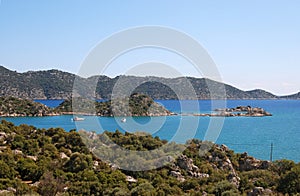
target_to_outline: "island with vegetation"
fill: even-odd
[[[0,116],[5,117],[36,116],[49,116],[69,114],[75,114],[73,115],[82,114],[88,115],[107,116],[161,116],[174,115],[174,114],[148,96],[134,93],[130,97],[118,98],[118,99],[101,102],[93,101],[89,99],[83,98],[77,98],[66,100],[59,105],[58,107],[54,108],[50,108],[40,103],[35,102],[31,100],[17,98],[11,97],[0,97]],[[72,108],[74,104],[76,107]]]
[[[185,145],[173,143],[168,148],[177,148],[184,145],[185,150],[169,163],[155,170],[143,171],[129,171],[123,170],[100,159],[92,153],[91,149],[85,145],[79,133],[74,130],[67,132],[60,128],[40,129],[27,125],[16,126],[9,122],[3,120],[0,124],[0,195],[54,195],[110,195],[233,195],[273,195],[296,194],[300,192],[300,165],[288,160],[279,160],[272,162],[259,160],[244,153],[235,153],[224,145],[213,144],[195,139],[188,141]],[[100,138],[104,135],[110,138],[115,143],[127,149],[144,151],[157,149],[169,142],[147,134],[122,133],[118,131],[112,132],[106,132],[95,136]],[[211,148],[201,157],[199,151],[202,147],[210,144]]]

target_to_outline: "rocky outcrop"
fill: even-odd
[[[181,169],[182,169],[188,173],[190,175],[188,176],[199,178],[205,178],[209,177],[209,174],[201,173],[199,169],[196,165],[193,164],[193,160],[185,155],[180,155],[177,159],[176,165]]]
[[[249,196],[257,196],[261,195],[268,196],[274,195],[272,190],[268,189],[264,189],[263,187],[254,187],[256,188],[252,188],[254,189],[246,195]]]
[[[240,183],[240,178],[237,173],[230,159],[227,155],[229,151],[229,149],[226,145],[222,144],[223,145],[219,146],[216,145],[215,149],[208,158],[209,162],[216,167],[214,168],[228,171],[229,173],[227,176],[227,180],[238,188]]]
[[[176,177],[178,181],[183,182],[185,181],[185,179],[183,175],[178,171],[171,171],[170,174],[171,176]]]
[[[126,181],[131,183],[135,183],[139,181],[137,180],[131,176],[126,176]]]
[[[239,170],[242,171],[248,171],[258,169],[268,169],[270,167],[271,163],[272,162],[267,161],[263,161],[250,156],[245,152],[246,153],[241,154],[240,158],[239,159]]]

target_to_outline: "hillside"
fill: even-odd
[[[292,161],[284,160],[276,161],[272,163],[256,159],[244,153],[240,154],[235,153],[224,145],[217,145],[195,139],[188,141],[185,145],[173,143],[167,144],[167,141],[145,134],[122,133],[118,131],[98,134],[83,131],[79,133],[75,131],[67,132],[60,128],[38,129],[32,126],[24,125],[16,126],[9,122],[3,120],[0,124],[0,195],[122,195],[233,195],[279,195],[288,194],[293,195],[300,192],[299,182],[300,176],[300,164],[296,164]],[[101,160],[90,150],[97,150],[97,143],[103,136],[126,149],[141,151],[150,151],[157,148],[159,153],[147,155],[151,162],[139,157],[125,157],[121,159],[115,158],[116,163],[128,163],[132,167],[138,167],[144,164],[156,164],[157,156],[164,154],[164,150],[185,149],[181,154],[169,160],[169,163],[159,168],[147,171],[133,171],[118,169],[118,165]],[[104,146],[111,150],[105,154],[117,156],[114,146]],[[200,149],[211,147],[203,156],[199,155]],[[92,146],[86,146],[83,139],[93,140]],[[103,146],[101,141],[99,145]],[[132,159],[140,162],[132,161]]]
[[[295,94],[285,96],[281,96],[280,98],[285,99],[300,99],[300,92]]]
[[[138,93],[145,94],[154,99],[210,99],[211,97],[208,85],[214,89],[219,89],[222,87],[223,83],[201,78],[186,77],[194,89],[197,96],[193,96],[188,92],[189,87],[186,78],[139,77],[131,76],[118,76],[114,78],[110,78],[106,76],[94,76],[87,78],[83,78],[70,73],[64,72],[58,70],[38,71],[32,71],[21,73],[9,70],[2,66],[0,66],[0,96],[10,96],[29,99],[68,99],[72,97],[72,92],[75,97],[79,96],[83,97],[95,97],[98,99],[110,99],[112,92],[119,93],[126,89],[134,89],[133,93]],[[224,83],[226,92],[226,99],[276,99],[280,98],[285,99],[300,99],[300,93],[293,95],[279,97],[263,90],[244,91]],[[224,98],[222,93],[219,95],[214,95],[213,98]],[[174,89],[179,90],[180,97],[176,96]],[[76,88],[73,88],[75,77],[77,82]],[[118,83],[117,88],[114,88],[117,81]],[[93,84],[97,85],[95,86],[93,90]]]

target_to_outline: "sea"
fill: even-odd
[[[126,122],[120,117],[115,117],[79,116],[85,119],[82,121],[72,121],[73,116],[69,115],[42,117],[0,117],[15,124],[15,125],[26,124],[32,125],[38,128],[44,128],[59,127],[69,131],[73,129],[79,130],[94,131],[101,134],[104,130],[111,131],[118,130],[122,132],[146,132],[150,134],[172,142],[184,143],[188,140],[195,138],[202,140],[208,140],[218,144],[224,144],[237,153],[241,153],[246,152],[250,155],[263,160],[273,160],[288,159],[296,162],[300,162],[300,100],[229,100],[225,101],[215,100],[186,100],[182,101],[174,100],[155,100],[163,105],[169,110],[178,114],[173,116],[153,117],[126,117]],[[218,106],[223,106],[225,102],[227,108],[242,106],[260,107],[271,113],[274,116],[258,117],[204,117],[196,116],[193,114],[206,113],[210,113]],[[34,100],[50,107],[55,107],[60,104],[63,100]]]

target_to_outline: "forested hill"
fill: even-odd
[[[95,97],[105,99],[110,99],[114,87],[117,82],[120,83],[119,87],[131,88],[135,89],[134,93],[139,93],[148,95],[154,99],[178,99],[173,88],[182,90],[180,99],[209,99],[211,98],[209,89],[207,83],[211,87],[218,89],[222,87],[223,84],[209,79],[186,77],[195,90],[196,96],[193,96],[183,91],[189,88],[184,77],[176,78],[144,77],[126,76],[119,76],[114,78],[110,78],[106,76],[95,76],[87,78],[83,78],[70,73],[57,70],[37,71],[32,71],[21,73],[7,69],[0,65],[0,96],[11,96],[20,98],[35,99],[67,99],[72,96],[74,80],[80,83],[80,88],[76,88],[74,92],[75,96],[79,95],[84,96]],[[279,97],[263,90],[244,91],[224,83],[226,91],[226,98],[231,99],[276,99],[281,98],[296,99],[300,99],[300,93],[293,95]],[[214,98],[222,98],[222,96],[217,96]],[[92,87],[96,84],[96,87]],[[96,94],[94,92],[96,88]]]

